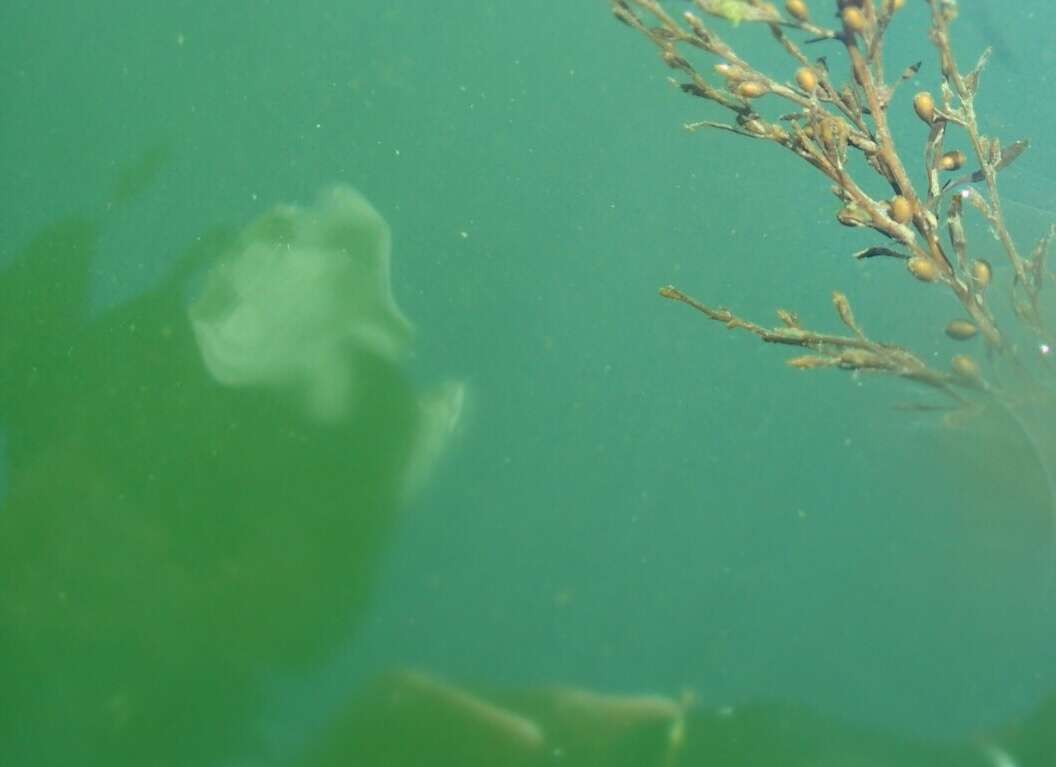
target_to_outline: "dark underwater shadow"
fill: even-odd
[[[104,221],[98,217],[70,217],[42,229],[0,275],[0,417],[6,430],[8,487],[0,511],[0,671],[4,681],[0,742],[4,763],[26,765],[208,765],[257,752],[256,716],[263,708],[261,675],[308,668],[327,660],[352,632],[370,589],[374,567],[406,495],[409,474],[421,463],[420,447],[427,436],[422,404],[396,357],[381,348],[377,328],[327,337],[325,366],[312,368],[314,356],[287,376],[272,363],[267,381],[226,382],[209,366],[186,305],[190,277],[237,257],[241,233],[204,234],[162,283],[130,302],[92,317],[88,308],[88,281]],[[387,245],[387,231],[367,218],[309,212],[306,227],[330,225],[334,251],[323,240],[312,245],[315,266],[337,265],[337,279],[358,247]],[[168,154],[154,151],[114,194],[125,202],[147,186]],[[272,253],[296,252],[286,233],[269,230],[248,245],[251,257],[265,263]],[[331,322],[314,301],[293,302],[295,321]],[[214,294],[205,321],[242,316]],[[312,348],[321,331],[317,324],[295,339],[294,348]],[[319,283],[278,277],[271,288],[292,282],[312,292]],[[333,305],[367,307],[362,284],[354,298]],[[323,411],[307,406],[321,384]],[[224,360],[225,346],[210,359]]]

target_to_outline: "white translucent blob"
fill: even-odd
[[[189,314],[206,368],[220,384],[236,387],[278,387],[295,393],[309,418],[326,424],[342,420],[353,410],[356,399],[356,354],[367,351],[396,362],[411,343],[412,326],[395,303],[390,286],[390,232],[384,219],[359,192],[347,186],[336,186],[323,192],[314,207],[277,206],[242,231],[234,247],[209,270],[201,296],[190,305]]]
[[[465,382],[450,380],[432,388],[418,399],[418,429],[406,473],[406,491],[410,494],[418,490],[425,482],[440,457],[447,449],[462,421],[466,400],[466,387]]]

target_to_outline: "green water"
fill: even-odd
[[[927,397],[901,383],[785,368],[781,351],[729,332],[656,295],[665,283],[768,324],[778,305],[836,332],[829,293],[844,290],[868,334],[948,356],[942,328],[954,308],[880,259],[854,262],[863,234],[833,226],[834,199],[810,170],[771,147],[724,133],[684,133],[683,122],[720,116],[676,91],[647,42],[612,19],[607,2],[119,2],[97,7],[17,0],[4,3],[0,354],[0,765],[989,765],[1051,765],[1056,755],[1056,559],[1051,511],[1052,430],[1044,418],[998,420],[977,431],[945,431],[931,415],[895,409]],[[1048,5],[965,1],[956,44],[965,63],[986,43],[996,49],[978,104],[986,131],[1033,143],[1005,180],[1010,223],[1027,246],[1056,219],[1056,142]],[[937,82],[921,1],[901,11],[885,47],[889,71],[926,60],[903,93],[897,139],[915,163],[922,129],[909,115],[910,95]],[[762,29],[724,30],[744,55],[774,70],[789,65]],[[983,230],[973,238],[996,265],[1000,254]]]

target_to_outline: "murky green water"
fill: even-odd
[[[897,410],[921,393],[897,382],[785,368],[781,352],[719,328],[655,293],[667,283],[766,323],[778,305],[835,332],[829,293],[844,290],[869,335],[913,346],[923,356],[949,353],[941,330],[953,309],[889,264],[853,261],[862,233],[833,227],[834,198],[798,161],[739,136],[680,130],[683,122],[720,116],[679,93],[645,41],[612,19],[607,2],[112,3],[104,7],[16,1],[4,6],[0,344],[0,764],[41,765],[1046,765],[1056,758],[1056,554],[1051,407],[948,430],[934,414]],[[964,2],[957,47],[966,62],[988,42],[995,50],[979,103],[985,130],[1033,144],[1007,178],[1009,224],[1029,244],[1055,221],[1056,153],[1048,5]],[[920,2],[898,16],[885,49],[890,72],[926,60],[900,99],[937,82]],[[748,57],[778,71],[789,64],[764,31],[745,24],[722,33]],[[923,129],[909,117],[895,130],[900,146],[917,146]],[[972,238],[995,265],[999,252],[983,230]]]

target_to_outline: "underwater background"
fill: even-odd
[[[387,727],[377,680],[403,674],[427,701],[491,721],[514,711],[522,724],[543,721],[519,691],[577,701],[623,700],[631,726],[662,701],[686,702],[688,755],[638,764],[696,763],[694,718],[769,706],[806,740],[846,728],[930,748],[974,748],[1027,730],[1056,731],[1056,531],[1051,495],[1028,442],[966,443],[930,414],[896,409],[928,397],[900,382],[786,368],[781,351],[731,333],[656,295],[666,283],[766,324],[779,306],[835,331],[830,291],[844,290],[872,336],[940,355],[949,307],[881,259],[855,262],[861,234],[833,227],[834,201],[822,180],[779,150],[721,132],[684,132],[681,124],[718,115],[669,86],[657,55],[599,2],[112,2],[105,6],[12,0],[1,7],[3,72],[0,381],[3,588],[1,662],[16,681],[0,694],[0,735],[20,765],[63,763],[247,764],[479,763],[424,737],[413,761],[350,736],[342,756],[313,756],[349,709]],[[328,189],[368,203],[369,238],[392,239],[366,277],[379,285],[351,320],[337,307],[318,323],[353,323],[348,379],[318,384],[344,351],[301,353],[312,338],[258,335],[270,363],[244,380],[201,364],[191,326],[231,298],[232,253],[316,243]],[[1032,146],[1001,179],[1013,231],[1027,247],[1056,219],[1056,84],[1048,3],[963,2],[954,45],[966,68],[986,44],[995,47],[977,102],[984,131]],[[910,95],[938,83],[923,2],[909,2],[887,34],[888,77],[922,58],[922,69],[896,96],[897,142],[912,163],[922,150],[924,129],[911,118]],[[743,55],[778,71],[789,64],[764,30],[744,25],[721,32]],[[722,757],[729,764],[772,731],[762,723]],[[538,763],[624,763],[616,756],[590,761],[569,747]],[[135,328],[176,335],[172,353]],[[244,578],[229,594],[224,567]]]

